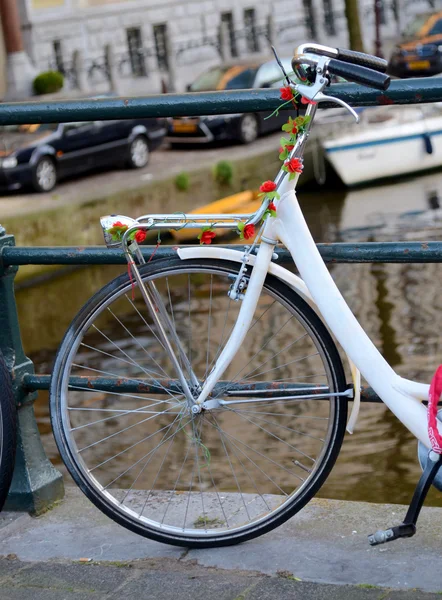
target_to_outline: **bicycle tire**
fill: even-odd
[[[233,506],[235,512],[229,514],[229,519],[233,519],[232,514],[247,513],[250,523],[233,528],[228,525],[227,516],[225,521],[207,516],[204,511],[203,488],[207,481],[203,483],[199,473],[199,493],[201,497],[203,517],[194,518],[197,513],[193,513],[193,528],[186,527],[187,512],[193,510],[198,494],[192,494],[195,467],[195,463],[199,472],[204,470],[203,477],[209,480],[208,472],[216,465],[224,466],[218,456],[222,452],[213,445],[210,426],[219,432],[219,438],[223,441],[224,429],[219,426],[215,416],[207,414],[195,425],[192,419],[190,434],[185,433],[188,422],[183,427],[179,427],[184,419],[181,408],[174,412],[177,402],[163,411],[151,411],[154,415],[135,422],[124,429],[113,431],[112,423],[128,416],[132,418],[139,408],[123,409],[119,403],[124,395],[111,392],[104,392],[97,396],[97,392],[86,386],[76,384],[69,386],[69,377],[78,375],[97,376],[96,373],[109,374],[109,364],[116,370],[112,374],[120,383],[126,377],[138,377],[129,373],[134,370],[134,363],[141,363],[147,348],[153,346],[150,360],[160,361],[161,353],[154,355],[155,347],[147,333],[146,323],[137,325],[138,338],[133,335],[128,327],[136,327],[131,323],[123,323],[121,313],[117,317],[118,324],[114,323],[117,308],[129,302],[132,284],[127,275],[122,275],[108,284],[87,302],[74,319],[67,331],[59,349],[55,362],[51,383],[50,398],[51,418],[55,439],[62,458],[74,480],[90,500],[103,512],[116,522],[132,531],[160,542],[187,547],[211,547],[235,544],[261,535],[280,525],[299,511],[317,492],[327,477],[338,455],[345,432],[347,409],[347,398],[340,396],[334,396],[322,402],[305,400],[301,408],[292,407],[286,417],[284,405],[280,413],[270,412],[275,409],[271,405],[268,413],[274,418],[278,415],[283,417],[284,424],[278,426],[296,433],[298,448],[284,441],[284,431],[276,435],[257,422],[255,430],[266,432],[267,445],[271,447],[275,437],[292,448],[303,455],[310,458],[309,454],[301,449],[320,444],[307,438],[319,440],[324,443],[318,451],[317,464],[315,458],[308,475],[293,496],[286,500],[282,493],[289,495],[279,487],[283,500],[275,499],[282,504],[275,508],[268,506],[276,495],[261,491],[256,487],[256,500],[250,500],[251,491],[244,491],[238,486],[239,495],[231,492],[233,486],[229,473],[215,477],[220,488],[229,477],[229,489],[220,492],[225,496],[220,496],[212,472],[210,476],[215,490],[205,497],[213,502],[217,492],[220,508],[225,516],[224,505],[240,495],[245,508],[244,495],[250,504],[264,502],[270,511],[268,515],[250,517],[249,510]],[[206,308],[198,313],[193,305],[194,297],[189,295],[187,307],[185,294],[182,298],[183,278],[187,277],[189,291],[191,279],[195,289],[195,298],[204,305],[204,299],[214,300],[214,306],[219,308],[220,303],[232,303],[225,293],[225,280],[238,272],[238,264],[217,260],[200,260],[182,261],[178,257],[158,261],[141,267],[140,272],[144,280],[152,278],[160,287],[167,284],[168,296],[170,303],[169,309],[176,322],[176,331],[181,327],[187,312],[189,316],[189,326],[195,318],[199,324],[205,319],[211,324],[211,314]],[[263,296],[268,305],[256,322],[261,319],[260,333],[267,333],[276,345],[276,334],[271,332],[276,322],[276,318],[286,310],[289,316],[290,328],[301,327],[301,331],[305,331],[301,345],[311,344],[317,353],[308,355],[309,362],[306,368],[315,369],[318,359],[310,357],[319,356],[326,372],[330,392],[342,392],[347,388],[341,360],[336,347],[327,329],[312,308],[294,291],[275,277],[267,275]],[[154,481],[146,484],[146,489],[142,489],[138,480],[141,475],[137,475],[129,490],[111,487],[118,478],[121,482],[130,470],[140,463],[146,456],[151,455],[150,462],[160,446],[166,442],[161,441],[156,448],[134,463],[125,471],[116,470],[116,463],[123,459],[121,455],[138,457],[134,448],[158,433],[158,431],[139,441],[134,442],[134,427],[153,419],[166,419],[165,414],[170,410],[169,416],[177,415],[172,423],[178,422],[177,429],[171,436],[170,449],[176,437],[175,451],[180,457],[180,461],[186,445],[194,451],[195,455],[189,490],[178,490],[177,486],[190,449],[188,449],[173,489],[157,490],[155,486],[160,472],[168,456],[169,449],[163,458]],[[174,516],[173,510],[186,510],[182,532],[179,526],[164,524],[168,508],[172,502],[180,502],[180,495],[187,494],[187,509],[179,504],[174,504],[174,509],[167,514],[167,518],[171,521]],[[158,504],[167,504],[162,523],[143,516],[146,504],[156,495]],[[323,425],[320,421],[326,421],[324,439],[302,431],[302,419],[314,419],[314,431]],[[233,410],[234,417],[231,411],[223,410],[220,418],[243,419],[239,427],[240,431],[246,430],[247,420],[253,423],[252,419],[244,418],[240,413],[245,410]],[[295,413],[311,403],[316,413],[326,404],[327,417],[310,417]],[[106,411],[104,419],[93,420],[89,423],[84,421],[84,415],[93,414],[89,411]],[[172,472],[176,473],[179,468],[179,461],[170,459],[169,470],[164,469],[165,477]],[[189,350],[190,357],[194,343],[196,353],[205,354],[205,347],[191,339]],[[96,427],[105,432],[105,437],[100,437],[91,443],[91,433]],[[274,461],[280,468],[284,468],[282,462],[295,464],[298,470],[299,461],[284,457],[280,464]],[[110,325],[117,328],[118,342],[110,341]],[[115,439],[118,435],[130,429],[129,440]],[[292,429],[286,426],[296,417],[299,429]],[[154,477],[150,473],[145,464],[140,473],[145,477]],[[282,325],[279,330],[282,335],[288,335],[288,325]],[[141,492],[148,495],[138,516],[136,514],[144,497]],[[127,335],[125,340],[120,325],[124,326],[134,339]],[[210,295],[207,283],[201,283],[204,277],[210,275]],[[171,289],[178,298],[174,308],[171,296]],[[226,444],[222,441],[228,462],[232,461],[226,448]],[[258,416],[252,418],[263,421],[262,413],[257,410]],[[285,486],[285,480],[279,474],[277,481]],[[178,433],[181,429],[184,433],[178,444]],[[109,444],[113,441],[109,452],[102,449]],[[273,365],[278,352],[270,356]],[[137,359],[132,360],[132,353],[139,352]],[[230,449],[234,447],[231,436],[226,443],[231,444]],[[120,356],[125,356],[129,358],[115,358],[114,351]],[[172,425],[167,425],[163,428],[170,432]],[[199,460],[206,461],[200,470]],[[240,471],[242,482],[247,476]],[[254,476],[262,486],[259,474]],[[206,373],[209,369],[209,361],[207,357]],[[218,345],[221,346],[224,336],[224,332]],[[238,478],[230,464],[234,478]],[[301,464],[299,468],[307,470],[306,466]],[[166,301],[167,297],[165,287],[163,293]],[[127,504],[132,503],[130,509],[125,503],[128,496]],[[143,436],[146,430],[148,424],[143,427]],[[237,458],[236,453],[231,453],[231,457]],[[154,508],[149,507],[151,511],[157,510],[156,504]],[[137,338],[143,339],[143,344],[139,343]],[[188,475],[191,467],[186,465]],[[117,414],[108,417],[109,412]],[[284,363],[285,374],[288,368]],[[254,448],[253,452],[261,453]],[[90,362],[82,364],[82,360]],[[277,476],[272,474],[271,480]],[[305,463],[308,459],[301,458]],[[203,426],[205,435],[203,441]],[[265,460],[271,460],[263,455]],[[135,471],[130,475],[135,477]],[[270,320],[270,313],[274,316]],[[141,494],[141,501],[137,495]],[[111,325],[107,323],[110,318]],[[150,404],[148,408],[156,405]],[[117,477],[109,482],[112,477]],[[133,489],[136,483],[138,487]],[[297,359],[291,362],[296,363]]]
[[[5,362],[3,355],[0,350],[0,512],[5,503],[9,490],[13,474],[15,462],[16,444],[16,410],[10,375]]]

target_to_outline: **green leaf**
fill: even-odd
[[[281,160],[285,160],[288,156],[288,152],[289,151],[285,150],[279,154],[279,159]]]
[[[297,175],[297,173],[290,173],[289,177],[289,181],[293,180]]]
[[[293,127],[291,124],[287,123],[282,126],[282,131],[289,132],[291,132]]]
[[[245,224],[243,222],[239,222],[237,226],[237,229],[241,232],[243,231]]]

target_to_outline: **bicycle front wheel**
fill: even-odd
[[[331,337],[317,315],[298,294],[276,278],[268,276],[251,326],[239,352],[211,396],[224,402],[219,407],[193,415],[189,409],[171,363],[137,287],[124,275],[109,283],[89,301],[73,321],[61,345],[55,363],[51,387],[51,417],[59,451],[75,481],[96,506],[120,524],[140,534],[162,542],[191,547],[219,546],[237,543],[265,533],[291,517],[309,501],[326,478],[337,457],[345,431],[347,398],[335,395],[346,387],[341,360]],[[220,353],[236,321],[240,305],[226,295],[239,266],[225,261],[194,260],[185,262],[175,258],[144,265],[140,271],[144,281],[153,281],[199,383],[203,383]]]

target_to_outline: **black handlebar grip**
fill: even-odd
[[[334,59],[330,59],[327,68],[328,72],[337,76],[340,76],[350,81],[358,83],[384,91],[387,90],[390,84],[390,77],[387,75],[362,66],[351,64]]]
[[[338,54],[337,59],[345,62],[362,66],[384,73],[386,72],[388,64],[386,60],[375,56],[347,49],[336,48]]]

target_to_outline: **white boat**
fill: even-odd
[[[423,106],[386,106],[363,111],[360,124],[349,125],[344,124],[321,141],[327,159],[345,184],[351,186],[386,178],[394,177],[431,169],[442,166],[442,113],[440,105],[427,105]]]

